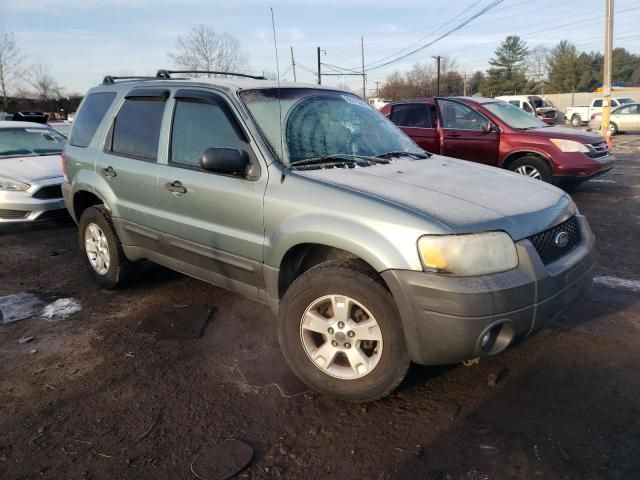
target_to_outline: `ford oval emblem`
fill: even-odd
[[[557,247],[562,248],[566,247],[569,241],[569,236],[567,232],[563,231],[557,234],[554,239],[554,243]]]

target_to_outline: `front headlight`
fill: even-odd
[[[11,191],[25,191],[30,188],[30,185],[22,182],[4,177],[0,177],[0,190]]]
[[[509,235],[503,232],[488,232],[487,233],[460,235],[428,235],[421,237],[418,241],[418,250],[425,271],[444,273],[459,276],[473,276],[501,272],[515,268],[518,264],[518,258],[514,242]]]
[[[579,142],[571,140],[561,139],[555,139],[551,138],[553,139],[549,139],[553,144],[563,152],[569,153],[572,152],[588,153],[589,151],[587,146]]]

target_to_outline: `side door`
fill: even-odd
[[[442,155],[473,161],[493,166],[497,164],[499,145],[499,133],[490,121],[479,112],[464,104],[455,100],[439,98],[436,102],[440,119],[440,150]]]
[[[196,269],[195,276],[249,295],[257,291],[242,290],[247,287],[263,287],[262,268],[264,237],[263,212],[263,199],[267,181],[267,168],[262,168],[249,136],[234,112],[233,108],[222,95],[209,90],[182,89],[176,91],[172,103],[172,122],[168,142],[167,163],[159,166],[159,192],[163,215],[163,229],[166,234],[165,248],[169,256]],[[201,154],[208,148],[230,148],[245,152],[251,163],[251,177],[226,175],[206,171],[200,167]]]
[[[430,110],[430,105],[426,103],[407,103],[401,104],[393,105],[390,115],[390,120],[402,130],[415,142],[423,149],[431,153],[439,153],[440,148],[439,141],[437,134],[437,122],[435,117]]]
[[[612,113],[611,117],[611,121],[617,124],[619,130],[622,131],[636,130],[640,129],[640,116],[638,111],[639,105],[632,104],[632,105],[623,106],[616,109],[615,113]]]
[[[161,210],[158,192],[158,151],[164,111],[169,93],[167,89],[147,88],[133,88],[124,98],[109,128],[103,148],[96,156],[96,172],[103,177],[112,197],[110,203],[115,223],[123,243],[155,250],[161,250],[160,236],[162,228]]]

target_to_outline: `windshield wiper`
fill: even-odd
[[[418,159],[425,159],[430,157],[430,154],[420,154],[411,152],[397,151],[388,152],[378,155],[376,155],[375,158],[381,158],[385,159],[401,157],[407,156],[412,157]]]
[[[367,166],[373,163],[382,163],[386,164],[390,161],[379,158],[359,155],[339,154],[332,154],[318,157],[296,160],[289,162],[289,167],[294,168],[306,166],[321,165],[342,165],[346,163],[352,163]]]

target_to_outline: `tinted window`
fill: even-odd
[[[244,143],[223,111],[219,106],[211,104],[192,101],[178,101],[175,108],[171,141],[171,151],[170,162],[199,166],[201,153],[208,148],[225,148],[244,149]]]
[[[112,152],[147,160],[156,160],[157,156],[160,130],[165,103],[164,99],[156,98],[134,98],[126,100],[114,120],[111,149]]]
[[[440,99],[439,104],[443,120],[443,128],[469,130],[482,130],[488,121],[480,114],[468,106],[455,102]],[[499,102],[503,105],[511,106],[505,102]],[[510,108],[516,108],[512,106]]]
[[[428,109],[426,104],[401,104],[393,107],[390,119],[398,126],[425,128],[433,128],[430,118]]]
[[[111,105],[116,95],[114,92],[103,92],[101,93],[94,93],[87,96],[84,100],[80,109],[75,118],[69,142],[72,146],[87,147],[91,141],[107,110]]]
[[[602,100],[597,100],[593,102],[593,107],[596,108],[602,107]],[[613,102],[615,102],[614,100]]]

